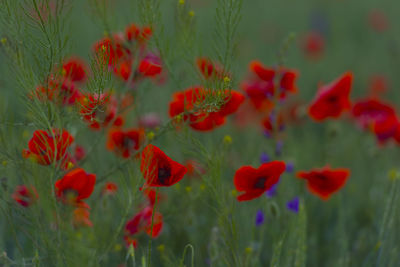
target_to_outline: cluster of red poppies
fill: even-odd
[[[161,194],[153,188],[173,186],[187,174],[195,173],[197,163],[191,162],[185,166],[173,160],[159,148],[149,143],[152,139],[146,137],[146,128],[158,127],[159,121],[151,117],[151,123],[145,123],[141,119],[138,127],[125,129],[125,113],[133,104],[133,97],[129,92],[119,97],[110,91],[100,93],[84,93],[79,89],[89,78],[89,71],[84,62],[74,57],[64,61],[61,68],[56,68],[45,84],[38,87],[29,97],[43,101],[51,101],[61,105],[76,105],[81,118],[92,130],[107,129],[107,149],[123,158],[140,160],[140,169],[144,179],[141,189],[148,200],[125,226],[124,238],[127,243],[137,246],[136,236],[143,232],[154,238],[160,234],[163,226],[163,217],[155,208]],[[280,134],[286,124],[297,119],[299,103],[290,103],[290,97],[298,92],[296,83],[299,76],[298,71],[281,66],[268,67],[257,61],[252,61],[249,66],[249,75],[241,84],[242,93],[229,89],[231,75],[218,63],[201,56],[195,63],[203,79],[211,84],[215,82],[224,86],[218,89],[195,86],[173,93],[169,106],[169,115],[178,130],[183,122],[196,131],[211,131],[225,124],[229,115],[236,114],[238,121],[244,113],[257,114],[252,118],[262,125],[265,133],[280,141]],[[73,222],[76,226],[91,226],[89,205],[84,201],[92,195],[96,182],[96,175],[88,173],[83,169],[78,167],[86,153],[83,147],[75,145],[75,154],[70,153],[75,138],[65,129],[52,129],[48,131],[36,130],[28,144],[28,149],[23,150],[23,157],[30,158],[42,165],[54,165],[66,171],[65,175],[55,183],[55,194],[60,202],[74,207]],[[346,112],[351,110],[352,116],[364,129],[369,129],[376,135],[380,143],[393,139],[400,143],[400,125],[394,108],[374,96],[358,101],[352,105],[350,98],[353,76],[349,71],[329,84],[320,87],[315,97],[308,106],[308,116],[317,122],[339,118]],[[103,66],[129,88],[134,89],[143,79],[148,78],[159,81],[163,79],[163,70],[160,57],[148,51],[147,43],[152,35],[152,29],[146,26],[142,27],[132,24],[127,27],[124,33],[106,37],[93,45],[97,63]],[[248,201],[259,197],[278,183],[287,166],[282,160],[264,163],[259,167],[243,166],[236,171],[233,181],[235,187],[241,194],[237,197],[238,201]],[[306,180],[309,191],[325,200],[344,186],[350,174],[349,169],[324,167],[296,173],[298,178]],[[36,201],[39,197],[34,186],[22,186],[16,188],[13,198],[22,206],[27,207]],[[101,191],[103,195],[114,195],[118,189],[117,185],[108,181]],[[210,98],[222,100],[215,105],[208,106]],[[311,50],[323,47],[322,43],[310,44]]]

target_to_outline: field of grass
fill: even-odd
[[[400,4],[393,0],[30,0],[0,0],[0,266],[239,266],[297,266],[400,266],[400,146],[400,120],[396,112],[400,102],[400,26],[397,21]],[[281,82],[288,72],[292,80]],[[240,198],[245,192],[251,195],[250,199]],[[275,73],[270,80],[267,73]]]

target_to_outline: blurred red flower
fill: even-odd
[[[319,88],[317,94],[312,102],[309,107],[308,114],[309,112],[310,117],[316,121],[322,121],[328,118],[339,118],[342,113],[347,110],[351,109],[351,104],[349,98],[350,93],[352,85],[353,75],[351,72],[347,72],[340,77],[329,84],[323,86]]]
[[[189,119],[189,126],[195,130],[202,131],[207,131],[212,130],[219,126],[223,125],[225,122],[225,117],[235,112],[244,101],[244,96],[238,92],[227,90],[224,91],[225,96],[225,103],[221,106],[219,110],[214,111],[202,110],[196,110],[196,105],[200,105],[206,98],[207,94],[212,94],[215,92],[211,92],[201,87],[193,87],[184,91],[175,93],[173,99],[170,103],[169,112],[170,117],[174,117],[185,112],[185,111],[191,114],[184,114],[183,119],[185,121]]]
[[[368,98],[357,101],[353,106],[352,111],[353,116],[361,127],[368,130],[372,131],[377,137],[379,142],[383,143],[393,137],[395,137],[398,131],[399,123],[396,113],[395,109],[390,105],[376,98]]]
[[[147,56],[140,61],[138,68],[138,73],[146,77],[154,77],[161,73],[162,69],[161,63],[161,59],[157,56],[153,54],[148,54]]]
[[[340,190],[345,184],[350,174],[350,170],[344,168],[336,169],[332,169],[329,167],[325,167],[321,169],[313,169],[309,172],[301,171],[296,174],[298,178],[307,180],[307,186],[310,192],[318,196],[324,200],[328,200],[332,194]]]
[[[65,168],[69,161],[69,156],[67,152],[68,147],[73,143],[74,139],[72,135],[66,130],[53,129],[52,133],[42,130],[36,130],[33,134],[33,136],[28,143],[28,149],[23,149],[23,158],[32,158],[38,163],[42,165],[49,165],[54,162],[62,160],[62,166]]]
[[[196,64],[202,75],[205,79],[214,78],[222,79],[226,76],[228,77],[231,76],[227,73],[225,73],[223,69],[219,64],[212,61],[208,58],[204,57],[200,57],[196,59]]]
[[[78,168],[71,171],[64,175],[62,179],[56,181],[55,186],[56,196],[64,202],[68,204],[78,205],[82,204],[82,200],[89,198],[93,191],[96,181],[96,175],[86,173],[82,168]]]
[[[159,236],[163,227],[163,217],[161,213],[157,212],[156,211],[153,217],[153,207],[150,206],[146,207],[126,223],[125,228],[125,240],[129,239],[131,238],[127,238],[142,232],[144,232],[150,236],[150,237],[155,238]],[[153,224],[152,222],[153,219]]]
[[[76,57],[71,57],[63,62],[62,69],[62,74],[64,78],[72,82],[85,82],[87,79],[88,67],[87,69],[86,63],[82,60]]]
[[[319,32],[315,31],[311,31],[306,34],[303,38],[302,45],[303,50],[306,56],[311,59],[316,60],[320,58],[323,54],[325,45],[325,41],[324,38]]]
[[[283,68],[279,71],[274,68],[265,67],[261,62],[256,60],[251,62],[249,68],[251,73],[251,77],[243,82],[241,86],[246,93],[255,108],[260,111],[269,111],[274,105],[274,100],[278,99],[282,100],[286,98],[288,93],[295,93],[299,90],[296,85],[296,81],[299,73],[295,70],[287,69]],[[279,80],[275,80],[277,76]],[[277,98],[275,94],[279,94]]]
[[[116,194],[118,190],[118,187],[116,183],[112,182],[106,182],[106,183],[103,187],[102,191],[102,195],[111,196]]]
[[[97,42],[94,46],[94,50],[100,61],[99,63],[108,65],[108,67],[112,68],[118,65],[122,60],[130,57],[130,53],[129,49],[125,48],[122,43],[122,40],[116,36],[116,38],[111,38],[107,37]]]
[[[140,129],[131,129],[127,130],[115,129],[111,129],[108,134],[107,147],[110,151],[114,151],[116,154],[121,156],[125,158],[129,158],[135,150],[136,152],[144,140],[144,131]]]
[[[389,23],[386,15],[383,11],[376,9],[372,9],[368,14],[368,21],[370,28],[379,33],[386,31],[389,27]]]
[[[149,143],[144,149],[141,156],[141,171],[146,181],[146,185],[152,187],[170,186],[180,181],[184,176],[187,171],[186,167],[170,158],[161,150],[157,147]]]
[[[33,186],[20,185],[15,188],[14,194],[13,192],[12,197],[12,198],[23,207],[28,207],[34,203],[39,197],[35,187]]]
[[[372,97],[377,97],[386,92],[387,92],[389,86],[388,83],[386,76],[382,75],[375,74],[370,77],[369,84],[369,93],[370,93]]]
[[[273,161],[266,163],[262,164],[259,168],[256,169],[250,166],[243,166],[236,171],[234,178],[234,184],[237,191],[244,192],[236,198],[240,201],[246,201],[251,200],[260,196],[278,182],[282,173],[284,172],[286,167],[284,162],[280,161]]]
[[[82,116],[84,121],[88,123],[90,128],[94,130],[98,130],[102,127],[106,127],[112,122],[119,122],[117,115],[117,111],[118,105],[117,101],[114,96],[108,93],[99,94],[91,94],[83,95],[80,99],[80,115]]]
[[[92,227],[93,225],[93,224],[89,217],[90,215],[90,213],[88,209],[84,207],[77,207],[73,212],[73,223],[75,227],[83,226],[84,227]]]
[[[138,43],[142,45],[144,44],[150,39],[153,33],[152,29],[148,26],[146,26],[140,27],[135,24],[131,24],[126,27],[125,32],[125,38],[129,41],[135,41],[140,42]]]

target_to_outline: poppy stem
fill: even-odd
[[[155,194],[155,202],[153,208],[151,222],[151,232],[148,249],[147,262],[147,266],[150,267],[151,265],[151,249],[153,236],[154,220],[155,213],[156,209],[156,207],[158,200],[158,189],[157,187]]]

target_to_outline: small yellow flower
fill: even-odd
[[[388,175],[391,180],[394,181],[394,180],[399,178],[399,173],[396,169],[392,169],[390,170]]]
[[[236,197],[238,192],[234,189],[231,191],[231,195],[234,197]]]
[[[179,4],[181,5],[185,4],[185,0],[179,0]]]
[[[114,249],[114,251],[118,251],[122,250],[122,248],[121,244],[115,244]]]
[[[3,166],[7,166],[8,162],[5,160],[3,160],[2,163]]]
[[[82,233],[81,232],[77,232],[76,234],[76,238],[80,240],[81,238],[82,240]]]
[[[376,244],[374,249],[377,250],[381,247],[382,243],[381,241],[378,241],[377,244]]]
[[[188,12],[190,13],[188,13],[190,17],[194,17],[195,16],[195,12],[192,10],[190,11]]]
[[[74,165],[71,161],[69,163],[68,161],[67,169],[71,169],[75,166]]]
[[[158,246],[157,249],[160,253],[163,253],[165,249],[165,246],[166,245],[162,244]]]
[[[225,135],[223,139],[223,143],[226,145],[228,145],[232,144],[232,140],[233,141],[231,136],[229,135]]]
[[[185,189],[187,193],[188,191],[188,193],[192,191],[192,187],[190,186],[186,186]]]
[[[227,76],[224,77],[224,81],[226,84],[230,83],[231,79],[230,81],[230,78]]]
[[[0,41],[3,45],[4,44],[8,41],[7,40],[5,37],[1,39]]]
[[[176,116],[175,115],[175,119],[177,123],[181,122],[183,118],[183,116],[184,115],[180,114]]]
[[[248,247],[246,248],[245,249],[245,253],[247,254],[251,254],[253,250],[252,247]]]
[[[151,131],[147,133],[147,136],[148,140],[153,140],[155,136],[154,132],[152,131]]]
[[[22,134],[23,138],[25,138],[29,137],[29,132],[26,130],[22,132],[24,133]]]

